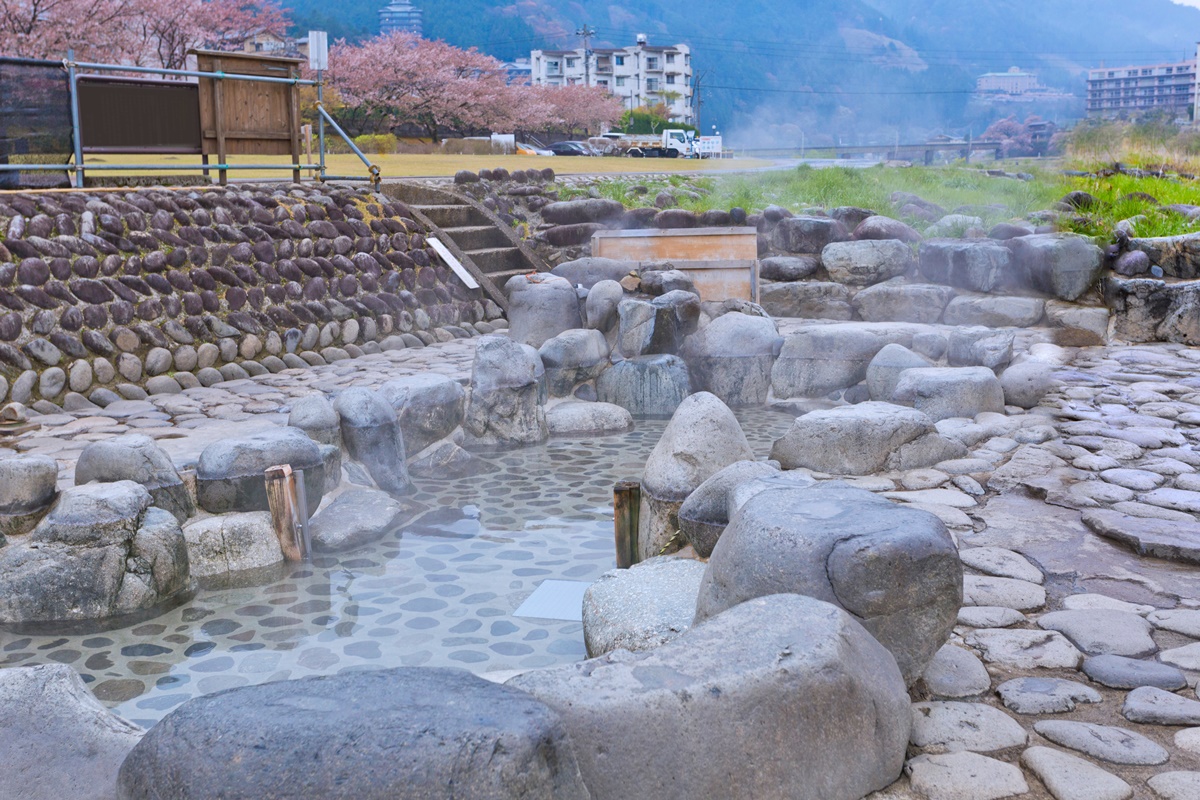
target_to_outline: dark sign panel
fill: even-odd
[[[78,87],[83,148],[85,152],[130,153],[201,153],[198,87],[195,83],[103,77],[79,78]]]

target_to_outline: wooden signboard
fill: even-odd
[[[199,100],[202,152],[205,157],[215,155],[223,165],[228,155],[292,155],[292,164],[300,164],[300,128],[299,93],[296,85],[210,78],[199,78]],[[191,51],[197,58],[199,71],[292,78],[299,78],[302,59],[212,51]],[[300,172],[297,167],[293,172],[293,179],[299,182]],[[221,171],[221,182],[225,183],[225,172]]]
[[[668,262],[675,268],[689,275],[703,300],[743,299],[757,302],[757,230],[752,227],[598,231],[593,235],[591,255],[636,263],[640,265]]]

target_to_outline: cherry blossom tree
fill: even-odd
[[[21,57],[58,59],[63,57],[68,49],[75,49],[79,56],[91,59],[112,51],[124,53],[125,23],[136,13],[140,0],[0,0],[0,53]]]
[[[622,102],[601,87],[574,84],[558,87],[539,87],[536,93],[549,107],[548,113],[544,115],[542,129],[553,129],[569,134],[581,133],[587,135],[592,132],[599,133],[600,129],[617,121],[622,115]]]
[[[350,106],[357,105],[387,110],[387,120],[392,128],[407,123],[415,124],[433,141],[437,141],[443,129],[462,131],[509,128],[515,124],[521,112],[513,104],[522,94],[518,88],[509,86],[506,71],[501,62],[474,49],[464,50],[439,41],[424,40],[408,32],[396,32],[369,40],[356,47],[339,41],[330,52],[330,80]]]
[[[277,0],[0,0],[0,52],[12,56],[58,59],[73,47],[79,59],[168,68],[183,68],[188,50],[201,47],[227,50],[240,49],[245,39],[261,32],[284,36],[289,19]]]

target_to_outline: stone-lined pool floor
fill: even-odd
[[[585,656],[581,623],[513,616],[513,612],[546,579],[591,582],[614,566],[611,495],[614,482],[639,476],[667,421],[646,419],[628,434],[587,439],[556,439],[542,445],[484,457],[493,470],[457,481],[421,481],[411,499],[426,510],[379,543],[337,556],[317,556],[311,564],[293,565],[265,586],[199,590],[191,601],[155,618],[121,629],[85,635],[29,636],[0,631],[0,667],[59,662],[74,666],[102,702],[139,725],[150,726],[190,697],[238,686],[342,671],[393,666],[456,666],[478,672],[525,669],[579,660]],[[760,409],[738,415],[757,455],[763,458],[794,417]]]

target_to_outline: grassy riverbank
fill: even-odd
[[[1061,169],[1030,168],[1028,180],[992,176],[982,169],[968,166],[839,168],[816,169],[805,166],[789,170],[696,177],[670,176],[664,180],[645,182],[633,177],[602,180],[595,187],[603,197],[620,200],[630,207],[644,204],[662,190],[674,190],[680,207],[695,211],[741,207],[754,212],[774,203],[795,212],[816,207],[858,206],[896,215],[891,198],[894,192],[912,193],[951,212],[980,217],[986,226],[1055,207],[1069,191],[1085,191],[1097,198],[1094,206],[1061,214],[1060,228],[1108,240],[1120,220],[1137,218],[1136,231],[1140,236],[1160,236],[1199,231],[1200,225],[1187,217],[1164,207],[1173,204],[1200,204],[1200,181],[1183,177],[1135,177],[1123,174],[1106,175],[1102,164],[1072,165],[1074,170],[1098,173],[1087,176],[1064,175]],[[905,220],[921,229],[929,223],[914,218]],[[644,195],[635,193],[639,184],[648,190]]]

